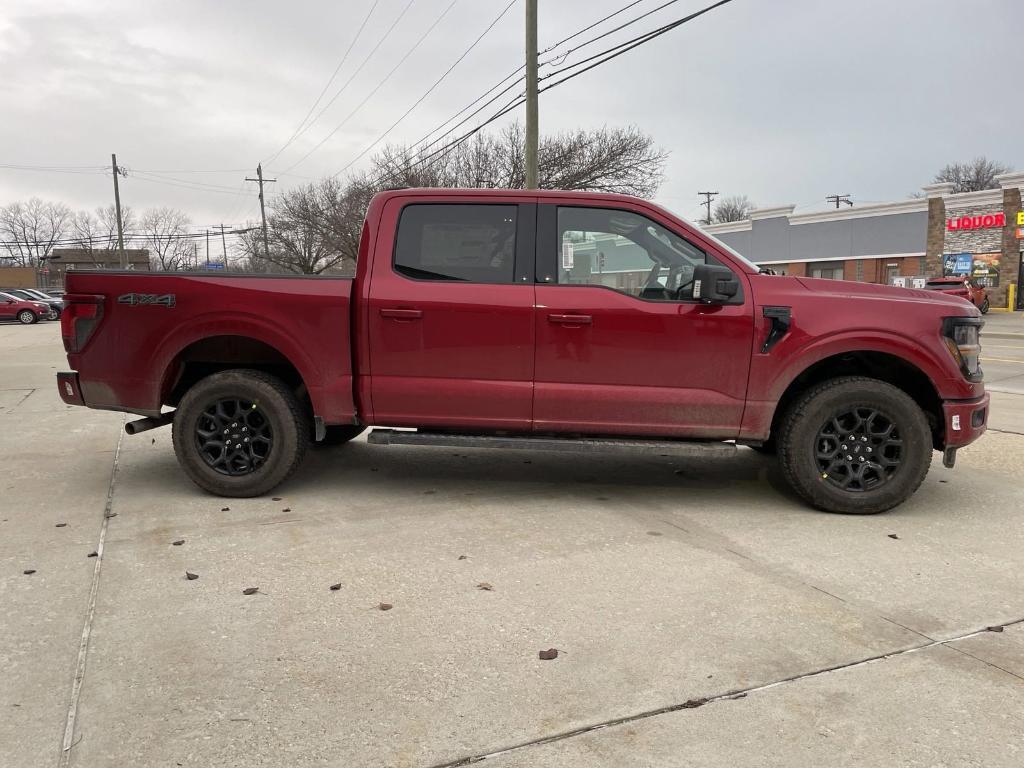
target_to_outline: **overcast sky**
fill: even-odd
[[[863,202],[904,198],[929,180],[943,164],[981,154],[1021,169],[1024,100],[1011,73],[1020,66],[1020,0],[736,0],[540,97],[541,132],[635,124],[671,154],[658,201],[692,219],[700,215],[697,190],[747,194],[759,206],[793,203],[806,208],[821,207],[825,194],[846,193]],[[242,181],[289,140],[354,38],[356,43],[324,102],[350,77],[409,1],[379,0],[359,38],[355,34],[373,1],[178,0],[159,2],[118,0],[1,0],[0,16],[0,166],[60,166],[76,173],[0,168],[0,205],[34,195],[86,209],[111,203],[110,152],[130,171],[121,182],[122,201],[138,210],[159,204],[183,208],[198,228],[219,222],[236,225],[259,217],[254,185]],[[371,99],[356,109],[452,1],[415,0],[392,33],[322,116],[264,169],[284,187],[340,170],[413,104],[505,7],[509,0],[460,0]],[[516,68],[523,59],[523,1],[518,0],[484,39],[388,138],[400,143],[417,139]],[[628,0],[539,0],[541,50],[626,4]],[[682,0],[623,31],[570,56],[568,62],[698,9],[710,0]],[[596,32],[660,5],[665,0],[644,0]],[[303,162],[287,170],[347,117],[348,122]]]

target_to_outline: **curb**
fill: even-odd
[[[1024,332],[1020,333],[994,332],[987,332],[983,330],[981,335],[983,339],[987,338],[992,339],[1017,340],[1024,340]]]

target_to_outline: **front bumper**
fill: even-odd
[[[961,401],[946,401],[942,403],[944,422],[944,449],[959,448],[970,444],[982,435],[986,431],[990,397],[986,392],[982,397],[973,400]]]

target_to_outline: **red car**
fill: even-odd
[[[870,284],[767,274],[721,242],[648,201],[625,196],[581,192],[405,189],[380,193],[370,202],[363,225],[355,278],[75,270],[68,274],[61,331],[72,371],[58,374],[58,390],[66,403],[140,414],[146,418],[125,425],[130,434],[173,423],[173,444],[182,469],[203,490],[230,497],[266,494],[295,471],[310,441],[348,441],[373,424],[369,443],[574,452],[618,451],[695,456],[729,456],[741,444],[776,452],[791,487],[818,509],[851,513],[878,513],[901,503],[921,485],[936,449],[952,467],[957,450],[985,432],[989,400],[979,364],[981,317],[977,309],[955,297]]]
[[[990,308],[986,289],[968,276],[952,276],[948,277],[929,279],[924,286],[928,290],[940,291],[945,294],[964,298],[978,308],[982,314],[986,314]]]
[[[8,293],[0,292],[0,320],[16,320],[23,324],[32,324],[38,322],[42,318],[46,318],[50,316],[52,310],[48,305],[40,301],[30,301]]]

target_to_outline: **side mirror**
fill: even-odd
[[[694,268],[693,287],[693,298],[705,303],[725,303],[736,296],[739,291],[739,281],[735,274],[727,267],[709,264],[699,264]]]

